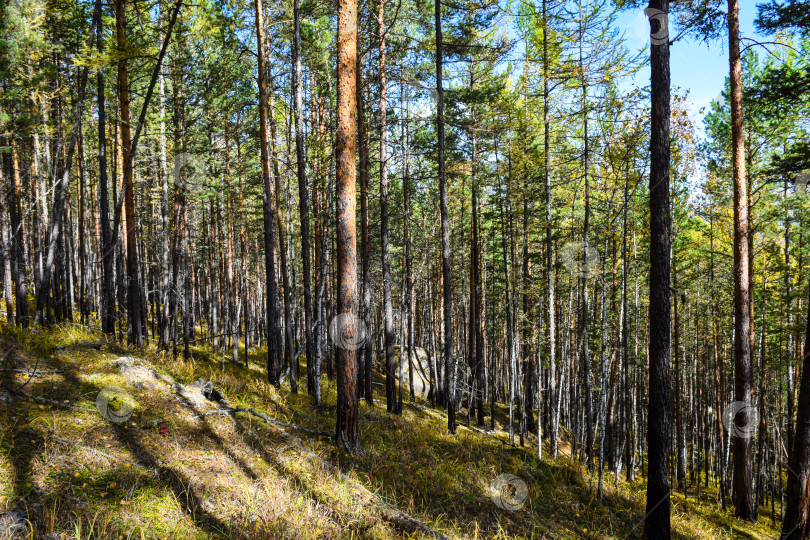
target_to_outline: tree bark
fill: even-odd
[[[80,128],[87,74],[87,68],[83,68],[80,78],[78,97],[74,106],[73,125],[64,165],[59,181],[59,189],[54,199],[54,206],[51,218],[47,254],[40,283],[37,284],[35,321],[40,324],[46,322],[47,316],[46,309],[51,289],[51,278],[54,265],[57,260],[57,254],[61,237],[62,222],[69,185],[69,179],[75,149],[77,145],[78,133]],[[18,193],[19,181],[15,177],[14,182],[14,191]],[[20,299],[18,295],[18,313],[20,310]],[[61,268],[57,268],[57,273],[61,272]],[[26,297],[23,302],[28,302]]]
[[[355,214],[356,210],[356,165],[355,161],[356,127],[357,4],[357,0],[338,0],[337,68],[338,85],[336,154],[337,250],[338,289],[337,308],[347,326],[341,329],[341,335],[349,339],[350,344],[358,343],[358,323],[356,240]],[[358,448],[358,414],[356,346],[338,347],[337,356],[337,368],[338,384],[336,434],[337,442],[351,450]]]
[[[116,0],[115,4],[117,52],[119,56],[117,68],[122,161],[124,182],[124,200],[126,255],[127,294],[128,343],[140,348],[143,344],[143,329],[141,325],[141,292],[138,276],[137,227],[135,203],[134,184],[131,164],[132,140],[129,85],[128,81],[126,49],[126,0]]]
[[[369,216],[368,193],[369,167],[370,163],[369,157],[368,136],[365,115],[365,106],[362,76],[362,57],[358,54],[356,73],[359,157],[359,169],[358,173],[360,186],[361,226],[362,301],[361,318],[367,331],[371,329],[371,318],[370,253]],[[372,374],[373,368],[372,345],[372,339],[368,338],[363,344],[361,353],[364,385],[363,383],[365,399],[369,405],[373,405],[373,393]],[[358,32],[358,45],[360,41]]]
[[[271,160],[268,141],[269,122],[267,107],[268,102],[264,45],[265,33],[262,4],[262,0],[255,0],[257,39],[260,137],[263,195],[264,241],[265,253],[267,328],[267,371],[268,381],[275,386],[280,386],[281,356],[281,337],[278,322],[278,292],[275,268],[275,200],[271,178]]]
[[[746,427],[750,421],[748,409],[752,404],[752,354],[751,347],[752,337],[749,238],[749,197],[746,179],[745,146],[743,127],[742,90],[742,76],[739,21],[739,0],[728,0],[728,9],[731,110],[734,220],[734,260],[735,382],[734,389],[735,401],[746,404],[733,421]],[[755,521],[752,485],[752,444],[750,438],[737,436],[733,440],[733,475],[736,517],[748,521]]]
[[[380,228],[382,259],[384,315],[384,348],[386,375],[385,380],[387,411],[399,414],[399,409],[397,405],[396,392],[395,358],[393,352],[395,338],[390,260],[389,236],[388,197],[387,138],[387,96],[385,64],[386,60],[386,46],[384,14],[385,0],[379,0],[379,7],[377,18],[379,47],[380,77],[379,112],[380,128]]]
[[[290,272],[287,257],[286,237],[287,233],[281,210],[281,197],[279,161],[276,149],[276,128],[274,108],[274,101],[272,67],[268,65],[267,75],[269,80],[270,91],[268,93],[268,100],[270,136],[270,150],[272,157],[272,169],[274,180],[275,216],[278,233],[278,249],[281,266],[283,310],[284,330],[284,351],[285,363],[289,364],[290,374],[290,385],[292,393],[297,393],[298,389],[297,377],[298,373],[298,359],[293,357],[292,306],[290,283]]]
[[[546,224],[545,230],[547,283],[548,338],[550,406],[551,414],[551,454],[555,459],[558,454],[558,426],[559,408],[556,396],[556,330],[555,309],[556,311],[555,291],[554,245],[552,234],[552,190],[550,182],[550,140],[549,107],[548,40],[547,32],[543,32],[543,101],[544,135],[544,161],[545,213]],[[547,0],[542,1],[542,13],[544,24],[548,26]]]
[[[6,305],[6,323],[11,326],[15,324],[15,315],[13,298],[12,293],[12,270],[13,234],[9,218],[10,210],[5,207],[10,206],[10,200],[7,202],[6,192],[11,182],[6,179],[6,171],[4,165],[4,161],[0,158],[0,180],[2,180],[3,185],[7,186],[6,190],[0,189],[0,261],[2,265],[1,271],[3,272],[2,278],[3,288],[3,299]]]
[[[444,394],[447,404],[448,422],[448,429],[451,434],[455,434],[456,429],[455,408],[455,382],[453,366],[452,286],[451,281],[451,253],[449,220],[447,204],[447,195],[445,161],[444,99],[442,84],[442,45],[441,4],[440,0],[434,0],[434,9],[436,44],[437,126],[438,148],[438,169],[440,200],[440,212],[442,243],[443,314],[444,340],[445,390]]]
[[[808,314],[803,353],[803,366],[799,389],[796,425],[789,457],[785,507],[781,535],[782,539],[799,539],[806,538],[810,532],[810,301],[808,301]]]
[[[315,378],[315,371],[313,363],[315,358],[315,346],[312,330],[312,306],[310,250],[309,203],[309,194],[307,185],[303,125],[303,106],[302,101],[303,87],[301,74],[300,0],[294,0],[293,74],[295,138],[297,174],[299,197],[299,211],[301,226],[301,239],[302,279],[304,302],[304,326],[303,333],[306,346],[305,350],[307,362],[307,390],[310,395],[316,394],[315,385],[320,383]]]
[[[26,261],[24,235],[24,224],[22,219],[20,186],[13,178],[12,166],[9,164],[11,157],[9,153],[4,152],[2,158],[3,175],[7,178],[5,195],[9,213],[10,228],[11,268],[16,303],[15,316],[16,324],[26,329],[29,323],[28,306],[28,284],[26,268]]]
[[[647,436],[648,456],[648,477],[644,533],[647,538],[653,540],[670,538],[670,489],[669,476],[670,424],[669,419],[670,357],[670,273],[671,227],[669,189],[670,149],[670,89],[669,44],[666,40],[651,43],[651,101],[650,228],[649,370],[649,391]],[[650,22],[650,35],[659,35],[666,30],[668,22],[669,0],[651,0],[647,12]]]

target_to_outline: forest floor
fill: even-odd
[[[405,405],[402,417],[386,414],[384,401],[360,405],[361,452],[351,455],[336,448],[329,436],[334,430],[336,382],[323,379],[323,406],[315,407],[305,392],[305,379],[298,394],[267,384],[262,364],[246,366],[226,362],[224,372],[219,357],[197,348],[189,361],[156,352],[153,345],[137,354],[111,343],[96,349],[85,345],[106,341],[102,334],[70,324],[32,331],[0,327],[0,355],[4,360],[0,381],[15,393],[0,389],[0,539],[15,537],[72,539],[99,538],[248,538],[419,538],[429,528],[451,538],[640,538],[643,528],[645,485],[640,475],[632,485],[606,472],[603,499],[598,500],[596,474],[564,456],[570,448],[561,440],[561,457],[537,459],[536,438],[530,438],[525,448],[511,446],[500,422],[493,434],[466,427],[466,415],[460,415],[457,435],[447,435],[445,414],[423,402]],[[777,538],[769,509],[762,509],[758,525],[744,524],[718,507],[712,485],[697,500],[695,487],[672,495],[674,533],[679,538]],[[97,395],[104,388],[121,388],[133,398],[133,415],[123,423],[109,422],[96,408]],[[496,505],[490,485],[501,473],[510,473],[524,481],[528,492],[522,507],[510,511]],[[189,386],[200,378],[212,381],[232,407],[249,408],[265,418],[246,412],[200,415],[221,408]],[[253,362],[264,359],[259,353],[251,353]]]

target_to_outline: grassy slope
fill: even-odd
[[[630,485],[607,474],[604,500],[597,500],[595,479],[582,465],[565,458],[537,460],[536,438],[525,449],[508,446],[503,431],[489,436],[461,425],[456,436],[447,436],[445,416],[425,404],[406,405],[403,417],[388,416],[383,404],[361,405],[361,455],[351,456],[337,450],[328,438],[277,428],[245,413],[232,417],[213,415],[192,421],[197,405],[181,399],[163,385],[151,390],[132,387],[110,362],[131,352],[112,346],[55,354],[55,347],[79,341],[100,341],[101,336],[72,325],[44,331],[23,333],[7,327],[0,329],[0,354],[11,352],[18,366],[65,370],[33,378],[10,372],[0,373],[4,381],[30,394],[93,409],[97,393],[106,386],[126,388],[139,404],[129,422],[122,425],[111,424],[94,411],[67,409],[24,399],[0,407],[0,510],[25,509],[36,535],[62,532],[61,538],[397,538],[408,537],[383,519],[351,480],[361,483],[385,501],[453,538],[639,538],[644,510],[644,481]],[[221,372],[219,360],[199,349],[190,362],[158,356],[152,348],[139,356],[184,385],[202,377],[212,380],[233,405],[252,407],[279,420],[331,433],[334,425],[335,382],[323,381],[324,405],[316,409],[305,394],[294,395],[266,384],[260,365],[247,368],[230,364]],[[712,491],[700,503],[679,493],[673,496],[674,531],[682,538],[771,538],[777,535],[769,513],[761,513],[759,525],[743,524],[718,508]],[[514,513],[499,509],[489,498],[489,482],[505,471],[525,480],[529,494],[523,509]],[[329,470],[310,451],[341,469],[342,475]],[[167,420],[166,434],[149,423],[157,419]]]

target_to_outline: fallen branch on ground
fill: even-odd
[[[193,416],[191,419],[198,419],[212,414],[229,415],[239,412],[245,412],[257,417],[269,423],[315,435],[327,437],[331,437],[331,434],[323,431],[315,430],[277,420],[270,417],[263,413],[258,412],[251,408],[235,407],[236,408],[217,409]]]
[[[17,368],[0,368],[0,372],[9,372],[20,373],[25,374],[31,376],[39,376],[45,374],[64,374],[64,371],[62,369],[50,370],[33,370]]]
[[[115,341],[106,341],[102,342],[82,342],[74,344],[62,346],[55,347],[54,350],[55,353],[63,353],[86,348],[89,348],[97,350],[106,345],[116,343]]]
[[[155,469],[147,467],[133,460],[122,459],[110,454],[94,448],[78,444],[74,441],[73,441],[59,437],[54,437],[55,440],[63,444],[72,446],[72,449],[81,449],[102,457],[121,463],[125,464],[144,470],[157,472]]]
[[[47,404],[70,410],[78,410],[91,412],[95,413],[98,410],[89,408],[73,406],[62,402],[45,398],[30,395],[16,390],[5,385],[6,390],[17,396],[28,399],[35,402]]]
[[[145,470],[156,471],[156,470],[145,466],[138,463],[134,461],[118,458],[112,455],[96,449],[90,447],[84,446],[78,446],[78,448],[88,451],[92,453],[109,459],[121,463],[128,464],[137,468]]]

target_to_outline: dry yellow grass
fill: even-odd
[[[25,374],[3,372],[4,382],[36,396],[88,411],[23,399],[0,409],[0,511],[26,510],[28,537],[87,538],[252,538],[405,538],[409,535],[384,518],[361,484],[383,501],[453,538],[639,538],[644,505],[643,481],[630,485],[607,474],[604,500],[596,499],[596,478],[580,464],[565,458],[537,460],[535,438],[524,449],[508,446],[503,431],[488,435],[461,425],[456,436],[447,435],[444,415],[425,404],[406,405],[402,418],[386,414],[384,404],[361,405],[361,453],[353,456],[337,450],[329,438],[271,425],[249,414],[213,415],[191,419],[203,409],[160,383],[151,389],[134,387],[111,363],[119,357],[136,355],[113,344],[101,350],[79,349],[59,354],[56,347],[78,342],[103,340],[100,334],[70,324],[32,333],[2,327],[0,350],[12,352],[16,365],[62,371],[29,379]],[[136,354],[170,379],[187,384],[201,377],[212,380],[234,406],[251,407],[281,421],[331,433],[334,425],[335,382],[323,380],[324,405],[316,409],[306,395],[292,395],[287,386],[277,390],[265,382],[261,366],[226,365],[222,372],[220,359],[199,348],[187,362],[149,349]],[[673,498],[674,532],[681,538],[771,538],[777,535],[768,514],[762,512],[759,525],[742,524],[719,510],[711,491],[699,502],[678,492]],[[138,402],[131,418],[123,424],[110,423],[94,410],[97,392],[110,385],[126,389]],[[512,512],[497,507],[490,498],[489,483],[500,473],[512,473],[526,482],[529,494],[522,509]]]

